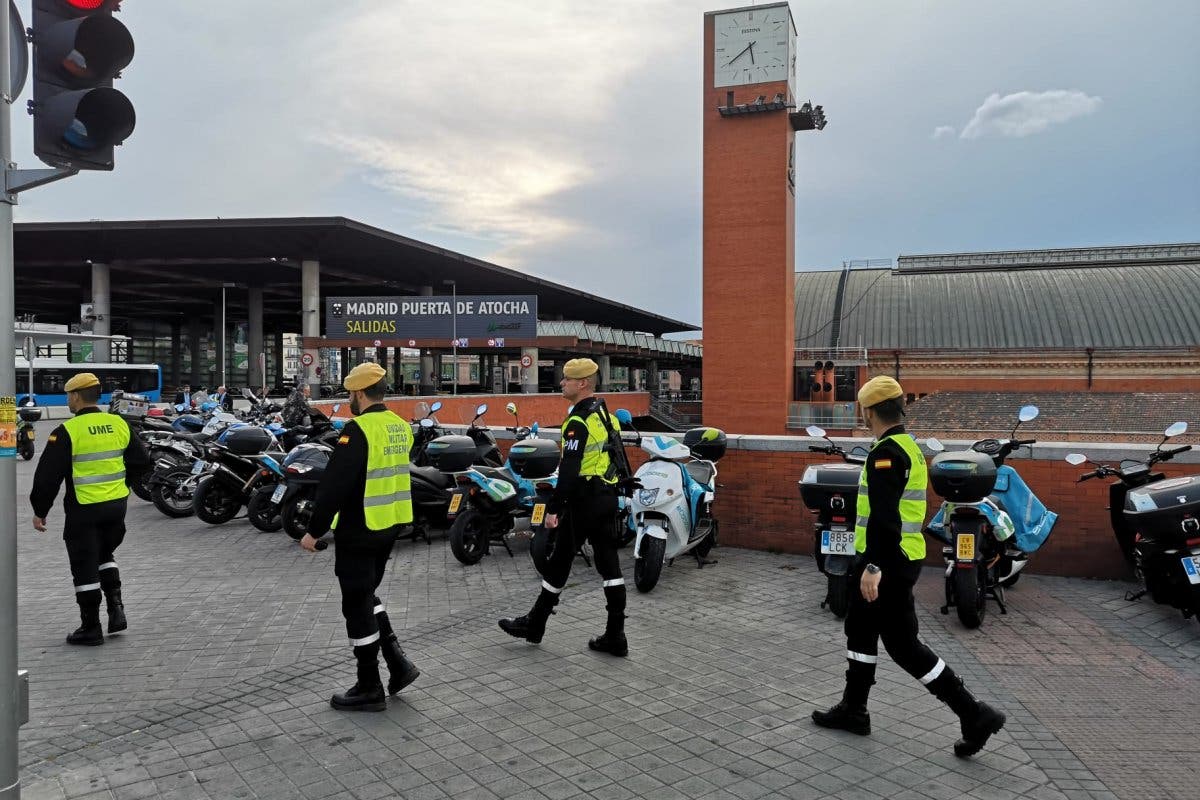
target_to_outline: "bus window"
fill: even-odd
[[[64,391],[63,387],[65,383],[62,373],[56,370],[35,370],[35,385],[39,394],[62,394]]]

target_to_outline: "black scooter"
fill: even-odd
[[[1163,473],[1154,471],[1153,467],[1191,449],[1190,444],[1164,450],[1163,443],[1187,432],[1187,422],[1178,422],[1165,429],[1163,440],[1148,457],[1140,461],[1125,459],[1117,466],[1096,463],[1079,453],[1069,454],[1065,459],[1073,465],[1092,464],[1096,469],[1080,476],[1079,482],[1096,478],[1115,477],[1119,480],[1109,486],[1109,508],[1113,530],[1124,556],[1145,588],[1125,595],[1127,600],[1134,601],[1149,593],[1155,602],[1180,609],[1185,617],[1196,616],[1200,622],[1200,475],[1166,479]]]
[[[18,455],[24,460],[31,460],[35,453],[34,443],[36,436],[33,424],[42,418],[42,409],[33,406],[32,401],[28,401],[26,405],[22,406],[18,411],[18,419],[16,431],[16,447]]]
[[[810,426],[805,430],[810,437],[826,439],[826,446],[809,446],[810,451],[840,457],[844,462],[809,466],[798,483],[804,505],[817,516],[814,526],[814,555],[819,570],[827,576],[827,594],[820,607],[828,606],[837,618],[844,618],[848,611],[854,562],[856,557],[855,542],[855,524],[858,487],[866,454],[854,452],[850,454],[827,437],[826,432],[818,426]]]

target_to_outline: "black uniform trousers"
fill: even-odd
[[[67,508],[65,517],[63,538],[67,549],[77,602],[83,608],[99,608],[101,589],[106,594],[120,589],[121,585],[115,551],[123,541],[126,532],[125,519],[127,499]]]
[[[543,590],[558,596],[567,582],[577,550],[586,541],[591,542],[595,567],[602,579],[610,619],[623,614],[626,604],[626,591],[618,556],[614,527],[618,507],[616,489],[596,479],[584,479],[580,488],[570,499],[562,514],[556,533],[556,539],[543,580]]]
[[[862,596],[859,584],[866,562],[862,559],[852,574],[849,609],[845,622],[845,632],[847,636],[848,687],[862,692],[861,702],[865,703],[866,695],[873,680],[878,658],[878,641],[882,639],[885,649],[896,664],[927,686],[946,669],[946,664],[919,640],[913,589],[921,571],[921,561],[914,561],[883,568],[878,598],[869,604]]]
[[[379,641],[381,632],[380,617],[386,621],[382,605],[375,593],[386,572],[388,562],[401,525],[382,531],[335,531],[335,569],[342,595],[342,610],[346,623],[347,633],[353,647],[363,647]],[[382,633],[389,636],[392,631],[388,630]]]

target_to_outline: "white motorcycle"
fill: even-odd
[[[637,589],[643,593],[651,591],[658,582],[663,566],[682,554],[692,552],[700,568],[716,561],[705,560],[718,538],[718,523],[711,512],[715,496],[717,471],[716,462],[725,454],[726,434],[715,428],[696,428],[687,432],[682,443],[662,435],[641,437],[640,446],[651,458],[634,473],[638,487],[633,491],[630,524],[636,532],[635,545],[634,579]],[[630,423],[622,419],[623,427]]]

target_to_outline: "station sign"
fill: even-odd
[[[326,298],[325,335],[330,338],[362,337],[417,340],[422,339],[482,341],[493,339],[534,340],[537,336],[537,295],[459,295],[456,296],[334,297]]]

